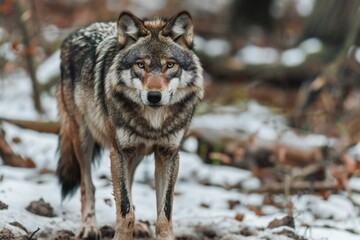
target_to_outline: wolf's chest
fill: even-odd
[[[144,109],[142,116],[148,124],[152,127],[156,129],[160,129],[169,115],[169,113],[167,109],[163,108],[157,109],[148,108]]]

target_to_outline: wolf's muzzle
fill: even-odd
[[[161,92],[157,91],[150,91],[149,93],[148,91],[147,98],[147,99],[150,103],[155,104],[159,103],[160,102],[162,97]]]

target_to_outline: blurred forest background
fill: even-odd
[[[311,185],[314,190],[326,196],[330,191],[345,190],[350,193],[346,182],[352,176],[359,175],[360,163],[359,155],[349,155],[348,150],[360,141],[360,0],[214,0],[198,1],[152,0],[0,0],[0,89],[2,79],[18,71],[26,71],[32,82],[34,108],[39,114],[39,121],[23,119],[8,119],[0,117],[0,121],[6,121],[22,127],[42,132],[57,132],[57,122],[48,121],[42,114],[44,110],[40,94],[54,95],[56,84],[59,80],[59,70],[45,76],[38,72],[38,66],[52,57],[58,57],[61,42],[70,32],[96,21],[115,21],[122,10],[129,10],[141,17],[150,17],[154,16],[169,17],[184,9],[188,10],[194,18],[196,35],[195,48],[205,69],[206,91],[205,101],[198,109],[199,116],[216,112],[239,111],[252,99],[269,108],[271,112],[285,117],[291,133],[303,140],[296,144],[279,140],[285,133],[280,131],[275,141],[264,143],[258,139],[257,133],[245,134],[239,131],[210,130],[194,126],[189,133],[199,141],[197,152],[207,163],[228,165],[251,169],[253,173],[263,179],[269,178],[269,166],[275,179],[279,178],[280,185],[255,190],[261,192],[283,192],[285,182],[283,173],[291,179],[300,178],[299,182],[287,190],[292,191],[304,190]],[[34,166],[30,159],[24,159],[12,151],[4,137],[4,133],[0,133],[0,155],[5,163],[14,166]],[[304,149],[307,136],[313,134],[325,136],[329,142]],[[337,182],[326,182],[329,173]],[[295,167],[303,169],[301,174],[292,172]],[[230,110],[224,106],[234,106]]]

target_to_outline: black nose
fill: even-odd
[[[148,101],[153,104],[156,104],[160,102],[161,100],[162,95],[161,94],[159,91],[150,91],[149,93],[148,91],[147,97]]]

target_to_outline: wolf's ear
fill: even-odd
[[[127,40],[131,40],[135,41],[138,40],[139,37],[143,36],[147,33],[146,32],[141,19],[137,18],[133,13],[127,11],[120,13],[118,20],[117,20],[118,42],[122,45],[126,45],[129,41]]]
[[[193,44],[193,35],[194,37],[193,28],[193,21],[191,16],[189,12],[185,11],[182,11],[175,16],[170,19],[164,29],[163,34],[166,36],[170,36],[173,40],[181,45],[185,45],[186,47],[191,48]]]

